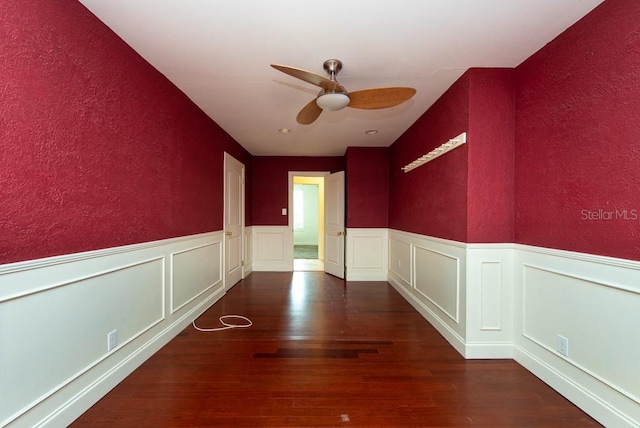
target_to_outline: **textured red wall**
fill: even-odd
[[[472,69],[469,73],[470,82],[468,148],[468,193],[467,242],[514,242],[514,187],[513,183],[514,165],[515,106],[514,93],[514,69]]]
[[[637,0],[619,0],[605,2],[517,68],[516,129],[516,242],[521,243],[640,260],[640,27],[638,23],[640,4]]]
[[[465,242],[467,232],[467,144],[405,174],[400,168],[459,134],[468,130],[469,124],[469,73],[467,72],[447,90],[433,106],[426,112],[392,145],[390,149],[389,228]]]
[[[281,210],[288,207],[288,171],[295,171],[334,172],[344,170],[344,157],[297,157],[275,156],[253,157],[252,171],[253,175],[252,200],[252,219],[254,225],[288,225],[288,217],[281,214]]]
[[[198,109],[180,92],[76,1],[57,2],[35,0],[27,2],[9,1],[0,3],[2,73],[0,107],[0,153],[1,157],[0,216],[0,263],[4,263],[218,230],[222,228],[222,181],[223,149],[228,151],[250,166],[251,156]]]
[[[346,152],[346,213],[347,227],[354,228],[386,228],[388,224],[388,211],[389,163],[389,148],[349,147]]]

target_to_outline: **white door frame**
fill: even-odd
[[[288,218],[288,233],[286,238],[286,242],[290,243],[291,248],[290,251],[285,251],[289,258],[287,262],[291,267],[291,271],[294,271],[293,252],[293,201],[294,177],[325,177],[331,174],[327,171],[288,171],[288,210],[287,214]]]
[[[339,171],[330,175],[325,178],[325,225],[324,229],[325,237],[325,253],[324,268],[325,272],[333,275],[344,280],[346,274],[345,257],[345,239],[346,231],[345,224],[346,220],[345,215],[345,171]]]
[[[239,247],[240,266],[237,268],[240,269],[240,280],[244,278],[244,267],[245,211],[245,165],[226,152],[224,154],[223,181],[223,234],[223,267],[224,287],[226,291],[238,282],[234,280],[233,284],[229,284],[227,276],[229,271],[228,266],[228,262],[229,238],[239,239]],[[240,221],[240,227],[235,231],[228,230],[228,189],[227,176],[228,164],[232,162],[238,165],[241,171],[241,182],[239,199]],[[230,237],[228,233],[234,233]]]

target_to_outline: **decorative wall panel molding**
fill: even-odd
[[[388,234],[387,229],[371,228],[351,228],[347,230],[346,243],[346,254],[347,280],[354,281],[386,281],[388,268],[388,244],[387,246]]]
[[[412,243],[403,240],[390,237],[389,240],[389,252],[390,256],[389,271],[389,275],[393,275],[396,281],[408,289],[412,288],[413,279],[412,278]]]
[[[170,258],[171,263],[172,287],[170,288],[171,296],[171,314],[183,307],[203,293],[222,284],[222,271],[216,267],[222,266],[222,260],[223,254],[221,242],[213,242],[172,253]],[[212,269],[202,269],[202,266],[212,266]]]
[[[0,426],[66,426],[95,402],[223,295],[220,278],[221,264],[220,252],[222,232],[192,236],[23,262],[0,266],[0,338],[2,342],[0,356],[2,379],[0,383]],[[107,334],[117,329],[117,343],[113,349],[107,349]],[[46,355],[46,364],[42,364],[42,357]]]
[[[501,261],[483,261],[481,264],[481,274],[480,281],[481,295],[480,304],[481,314],[480,329],[484,331],[497,331],[503,328],[502,310],[503,304],[502,297],[503,293],[502,274],[503,267]]]
[[[640,318],[640,262],[615,258],[507,243],[489,244],[466,244],[389,229],[389,282],[466,358],[513,358],[604,425],[620,427],[637,427],[640,420],[640,373],[637,369],[637,357],[640,353],[640,337],[634,333]],[[421,252],[424,259],[429,250],[460,259],[459,271],[466,280],[460,282],[460,322],[456,324],[416,291],[416,284],[433,269],[446,268],[446,258],[433,258],[433,266],[410,277],[403,270],[409,253],[414,273],[415,254]],[[569,340],[568,355],[563,355],[558,348],[558,334]],[[452,281],[435,281],[443,284]],[[432,292],[428,287],[425,296]]]
[[[347,234],[353,238],[350,262],[354,270],[379,269],[387,259],[388,281],[466,358],[514,358],[606,426],[634,427],[640,418],[640,380],[635,357],[640,353],[640,340],[634,331],[640,311],[640,262],[513,244],[467,244],[392,230],[376,229],[353,230]],[[0,266],[0,338],[17,345],[0,355],[0,367],[11,367],[0,384],[0,426],[67,425],[224,294],[220,278],[222,232],[211,233]],[[293,257],[288,227],[251,227],[252,258],[259,254],[265,267],[286,267],[287,257]],[[117,328],[119,341],[114,350],[106,350],[106,334]],[[33,358],[48,354],[47,370],[32,376],[39,366]],[[569,338],[566,356],[558,350],[557,335]],[[437,306],[451,311],[453,300],[458,306],[457,323]],[[443,270],[432,284],[423,286],[433,270]],[[58,350],[67,348],[77,350],[71,358]]]
[[[437,238],[433,238],[396,230],[389,230],[389,268],[388,281],[448,340],[461,354],[465,356],[466,302],[465,297],[466,283],[465,263],[466,255],[465,244]]]
[[[253,270],[253,228],[250,226],[244,228],[244,259],[243,274],[243,278],[247,277]]]
[[[466,356],[477,358],[512,358],[513,326],[513,258],[514,246],[507,244],[468,244],[467,249],[467,298],[467,329],[465,338],[467,346]]]
[[[414,288],[423,297],[428,300],[444,314],[450,318],[454,323],[459,323],[460,285],[460,258],[451,255],[420,246],[414,246],[414,275],[415,279]]]
[[[252,226],[253,238],[253,271],[293,271],[293,234],[288,226]]]
[[[640,373],[637,369],[637,356],[640,352],[640,337],[635,333],[640,317],[640,262],[558,250],[516,245],[514,255],[514,329],[514,358],[565,396],[606,426],[637,427],[640,420]],[[558,341],[560,335],[568,340],[567,352],[562,351]]]
[[[523,310],[522,315],[523,337],[532,341],[549,352],[571,363],[576,367],[640,404],[640,372],[637,368],[637,353],[640,349],[640,336],[637,331],[640,308],[640,288],[634,290],[623,284],[597,282],[579,275],[566,273],[525,263],[522,267],[522,282]],[[568,339],[568,352],[564,356],[558,346],[558,335]]]

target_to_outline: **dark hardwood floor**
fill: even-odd
[[[511,360],[464,360],[389,284],[382,282],[346,282],[320,272],[254,273],[233,288],[196,322],[201,327],[219,326],[218,317],[225,314],[243,314],[254,322],[252,328],[202,333],[190,326],[78,419],[73,427],[286,427],[349,426],[372,427],[578,427],[599,426],[596,422],[526,370]]]

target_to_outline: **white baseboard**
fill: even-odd
[[[640,424],[639,420],[623,413],[609,402],[603,400],[601,395],[582,386],[560,369],[545,362],[532,353],[519,346],[513,346],[514,359],[520,364],[577,406],[587,412],[595,419],[607,427],[626,428],[638,428]]]
[[[464,357],[467,359],[513,359],[513,345],[511,342],[505,343],[495,343],[491,342],[487,343],[470,343],[465,340],[464,349]]]

